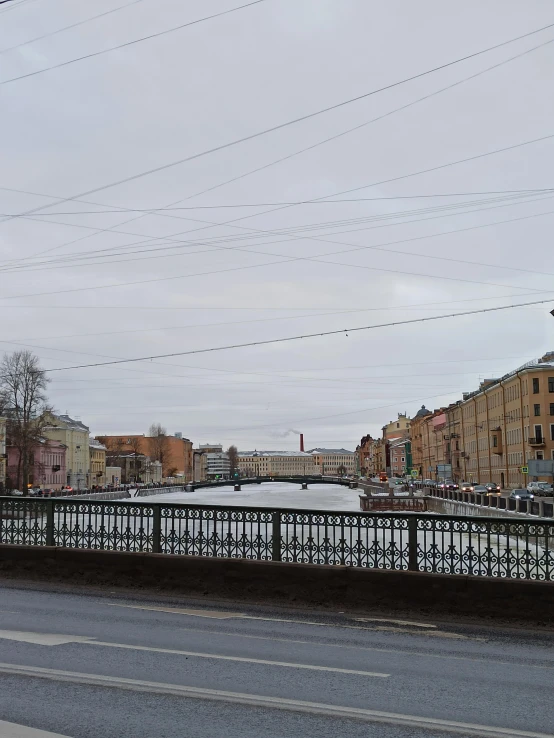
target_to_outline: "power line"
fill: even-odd
[[[341,102],[246,136],[169,163],[87,191],[71,197],[62,199],[60,203],[66,202],[90,195],[167,169],[240,144],[310,119],[390,89],[467,60],[553,27],[554,23],[552,23],[469,55],[460,58],[382,87]],[[254,0],[256,1],[215,15],[221,15],[256,4],[266,0]],[[29,211],[23,215],[31,214],[52,206],[46,205]],[[5,84],[21,77],[8,80],[0,83]],[[24,76],[41,73],[39,71]],[[169,32],[165,31],[150,37]],[[192,22],[197,23],[208,18]],[[65,62],[61,67],[72,62]],[[122,46],[138,42],[134,41]]]
[[[221,186],[238,180],[257,172],[324,144],[363,127],[409,107],[443,92],[516,59],[552,42],[552,39],[544,43],[527,50],[480,71],[465,78],[433,92],[366,122],[328,138],[318,142],[317,143],[274,161],[202,191],[170,203],[169,206],[176,205],[192,198],[216,189]],[[43,251],[28,257],[23,257],[23,261],[36,255],[49,252],[70,244],[84,240],[96,234],[90,234],[82,237],[73,241]],[[121,225],[135,221],[145,216],[140,215],[123,222]],[[249,215],[229,222],[232,223],[250,217]],[[58,205],[69,200],[59,199]],[[33,211],[29,211],[25,215],[45,208],[38,208]],[[96,232],[103,232],[110,229],[102,229]],[[275,209],[280,209],[287,206],[281,206]],[[204,228],[187,231],[203,230]],[[256,215],[262,215],[266,213],[259,213]],[[77,200],[77,197],[70,200]]]
[[[119,11],[120,10],[144,1],[145,0],[130,0],[132,1],[125,4],[104,12],[80,21],[64,27],[10,47],[0,50],[0,55],[31,44],[44,39],[74,28]]]
[[[129,363],[181,356],[205,353],[210,353],[227,350],[273,344],[288,342],[326,336],[351,333],[366,330],[433,321],[443,319],[498,311],[552,302],[552,298],[542,300],[497,307],[487,308],[450,314],[420,318],[366,326],[307,334],[281,338],[215,347],[178,352],[127,359],[123,359],[84,365],[57,368],[44,371],[55,372],[68,370]]]
[[[245,203],[182,206],[178,207],[117,208],[100,210],[62,211],[43,213],[42,217],[59,216],[134,213],[158,214],[163,211],[165,213],[174,211],[193,210],[231,209],[248,207],[291,206],[336,204],[346,204],[364,202],[374,202],[396,200],[425,199],[468,196],[489,195],[528,195],[554,192],[554,188],[537,188],[535,189],[466,192],[386,196],[370,198],[356,198],[333,200],[310,200],[271,202]],[[13,218],[26,217],[18,213],[0,213],[0,217]],[[1,190],[17,192],[23,191],[10,188],[0,187]],[[27,193],[40,196],[51,197],[46,195],[38,195],[38,193]],[[76,199],[75,202],[85,202]],[[465,202],[457,205],[465,205]]]
[[[48,67],[11,78],[0,82],[0,85],[5,85],[23,79],[39,75],[52,70],[60,68],[85,60],[103,55],[113,51],[135,45],[144,41],[163,36],[176,31],[219,17],[260,4],[267,0],[252,0],[251,2],[238,6],[183,24],[127,42],[99,51],[95,52]],[[535,33],[543,29],[538,29]]]

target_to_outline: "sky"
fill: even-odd
[[[303,431],[307,447],[355,447],[363,434],[376,435],[397,413],[444,406],[476,388],[482,378],[501,375],[554,348],[552,247],[554,123],[554,26],[410,81],[406,79],[554,23],[550,0],[496,0],[449,3],[439,0],[266,0],[244,7],[249,0],[15,0],[0,7],[0,312],[2,352],[30,349],[48,372],[50,403],[90,426],[92,434],[146,433],[154,421],[199,443],[235,444],[241,449],[298,449],[298,431]],[[545,304],[437,320],[389,325],[442,315],[549,299]],[[346,329],[351,332],[217,351],[202,350]],[[361,96],[355,101],[237,144],[233,142]],[[196,351],[204,352],[104,366],[71,368],[82,365]]]

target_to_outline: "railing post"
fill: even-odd
[[[417,539],[417,518],[415,515],[411,515],[408,519],[408,571],[419,571],[418,562]]]
[[[45,546],[54,546],[54,500],[52,499],[45,500],[46,506],[46,537]]]
[[[281,517],[280,512],[276,511],[272,513],[272,561],[281,561]]]
[[[152,553],[162,553],[161,540],[161,504],[154,504],[152,507],[153,511],[152,532]]]

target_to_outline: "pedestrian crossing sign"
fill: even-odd
[[[523,474],[528,474],[529,472],[529,470],[527,466],[523,466],[520,468],[520,472]]]

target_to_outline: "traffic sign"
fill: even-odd
[[[411,472],[411,476],[415,478],[417,478],[419,475],[419,471],[415,469],[414,468]]]
[[[529,470],[527,466],[523,466],[521,467],[520,468],[520,472],[523,474],[528,474]]]

